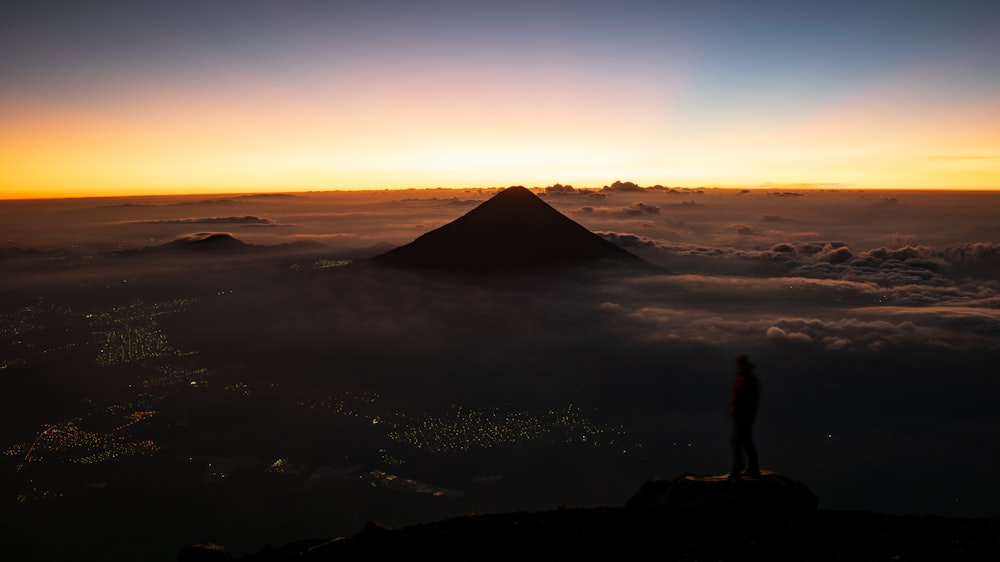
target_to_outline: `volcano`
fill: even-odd
[[[514,272],[582,266],[611,266],[645,270],[657,269],[653,265],[595,234],[553,208],[525,187],[513,186],[502,191],[459,218],[419,237],[412,242],[371,258],[374,263],[401,268],[490,273],[510,271]]]

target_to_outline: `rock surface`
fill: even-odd
[[[686,517],[746,517],[779,516],[811,517],[817,508],[818,499],[805,484],[792,478],[769,471],[763,471],[759,476],[730,479],[725,476],[710,476],[685,474],[672,479],[653,478],[645,483],[624,505],[629,508],[658,507]]]
[[[215,562],[233,560],[223,546],[212,543],[203,543],[189,546],[182,549],[178,557],[178,562]]]
[[[664,561],[789,562],[996,562],[1000,557],[1000,517],[977,519],[944,518],[817,510],[815,518],[806,524],[782,518],[729,519],[712,522],[702,519],[686,519],[659,508],[617,508],[561,509],[544,512],[466,516],[392,530],[366,531],[349,538],[303,541],[238,559],[245,562],[382,560],[387,559],[469,561],[506,560],[538,560],[559,561],[600,559],[621,560],[655,559]]]
[[[1000,560],[1000,517],[972,519],[817,510],[814,497],[802,483],[773,473],[764,473],[761,478],[727,481],[722,477],[683,475],[671,480],[651,479],[626,502],[629,506],[473,515],[395,529],[371,522],[351,538],[304,540],[242,558],[245,562],[378,560],[392,557],[426,560],[523,560],[655,559],[669,561],[867,562],[872,561],[983,562]],[[774,508],[761,507],[758,501],[773,499]],[[758,507],[750,508],[743,504],[752,500]],[[788,517],[792,514],[810,517]]]

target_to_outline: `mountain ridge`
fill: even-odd
[[[810,561],[833,562],[870,562],[891,560],[984,562],[997,560],[1000,517],[966,518],[819,509],[811,519],[763,518],[684,518],[666,509],[613,507],[559,508],[546,511],[473,514],[392,529],[372,520],[353,537],[304,539],[290,544],[262,547],[257,553],[234,558],[243,562],[328,561],[368,560],[402,556],[438,560],[586,560],[594,556],[621,559],[706,560],[793,562]],[[230,558],[193,558],[189,560],[228,559]]]
[[[354,536],[329,539],[307,539],[275,547],[265,546],[256,553],[238,559],[247,562],[303,560],[332,561],[383,559],[388,557],[427,558],[438,560],[502,560],[511,559],[582,560],[598,555],[614,559],[643,559],[652,555],[668,560],[800,561],[813,560],[832,562],[891,560],[962,561],[973,562],[995,560],[1000,550],[1000,516],[977,518],[883,514],[870,512],[818,509],[818,499],[804,483],[773,471],[761,471],[760,476],[730,479],[728,475],[683,474],[672,479],[650,478],[623,505],[572,509],[564,507],[546,511],[469,514],[395,529],[371,520]],[[192,556],[203,547],[205,555],[223,548],[213,544],[191,546]]]

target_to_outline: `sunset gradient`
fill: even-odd
[[[596,188],[619,179],[646,185],[746,187],[783,185],[868,188],[1000,189],[1000,34],[1000,4],[992,1],[911,3],[903,10],[854,1],[811,5],[803,2],[401,2],[269,2],[75,3],[14,6],[0,23],[0,198],[268,191],[567,185]]]

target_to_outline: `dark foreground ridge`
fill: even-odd
[[[622,266],[651,271],[658,268],[633,254],[595,234],[558,211],[525,187],[515,186],[502,191],[461,217],[421,236],[412,242],[372,258],[372,263],[400,268],[483,273],[535,270],[584,265]]]
[[[685,475],[669,480],[654,478],[643,485],[623,506],[472,515],[395,529],[371,521],[353,537],[305,540],[277,547],[265,546],[258,553],[238,559],[255,562],[301,560],[330,561],[387,559],[391,557],[438,560],[582,560],[596,557],[615,559],[655,559],[669,561],[974,561],[1000,560],[1000,517],[968,519],[927,516],[895,515],[816,509],[816,497],[799,481],[767,471],[758,478],[729,480],[724,477]],[[228,560],[224,550],[215,545],[196,545],[183,551],[178,560]]]

